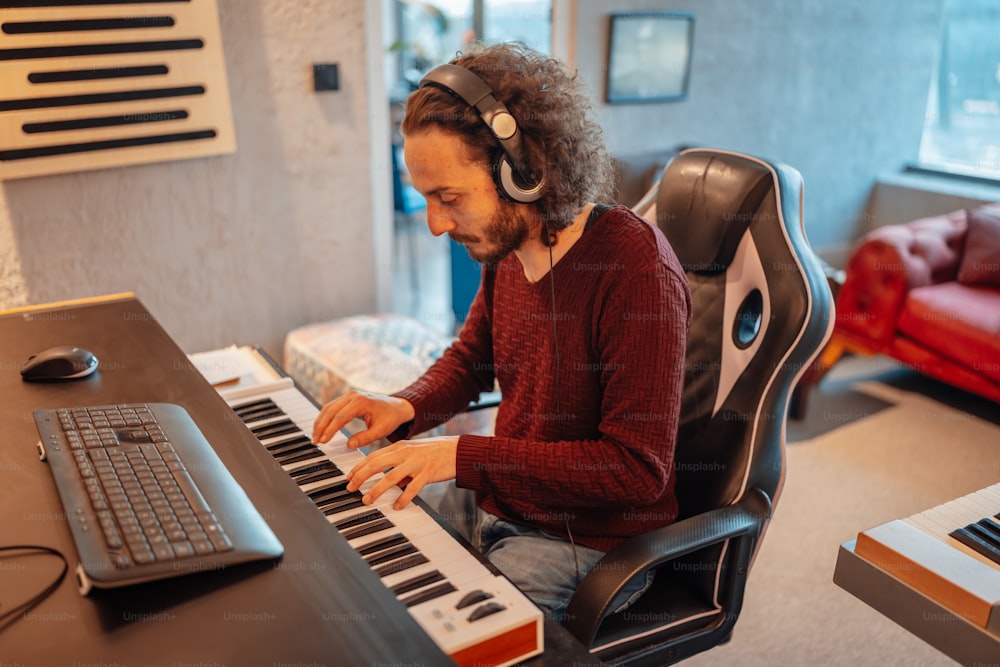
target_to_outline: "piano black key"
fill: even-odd
[[[364,560],[372,567],[390,562],[411,554],[417,553],[417,548],[408,541],[404,544],[402,544],[365,557]]]
[[[445,580],[443,574],[436,570],[433,570],[400,583],[390,589],[397,597],[437,582]]]
[[[294,479],[310,474],[324,470],[339,470],[339,468],[328,459],[323,460],[296,468],[290,469],[285,472]]]
[[[276,403],[270,398],[266,398],[259,399],[236,405],[231,407],[238,415],[246,411],[251,411],[263,407],[272,406],[276,407]]]
[[[965,528],[975,534],[983,543],[987,545],[996,556],[1000,559],[1000,537],[981,522],[971,524]],[[1000,564],[1000,560],[990,557],[995,560]]]
[[[382,578],[422,564],[428,563],[429,561],[426,556],[419,552],[417,553],[381,566],[374,569],[375,573]]]
[[[350,498],[322,505],[317,505],[324,514],[328,516],[341,513],[348,510],[362,507],[363,503],[360,494],[355,498]]]
[[[341,502],[348,499],[361,498],[362,496],[357,492],[352,492],[345,489],[339,490],[329,490],[311,499],[317,506],[322,507],[334,503]]]
[[[961,528],[951,532],[949,535],[970,548],[996,563],[1000,566],[1000,549],[990,544],[979,537],[972,529],[977,525],[975,523],[965,528]]]
[[[248,425],[258,421],[284,416],[287,414],[275,405],[271,407],[265,407],[255,410],[249,410],[239,414],[242,421]]]
[[[336,528],[341,531],[359,526],[369,522],[384,518],[384,514],[378,509],[373,509],[369,511],[346,519],[343,519],[331,524]]]
[[[321,464],[309,466],[289,473],[299,486],[305,486],[312,483],[345,475],[338,467],[326,459]]]
[[[262,411],[272,411],[276,410],[284,414],[280,407],[269,397],[260,399],[241,404],[232,408],[236,414],[242,418],[248,415],[255,414]]]
[[[253,434],[260,440],[264,440],[270,438],[293,433],[298,434],[302,433],[301,429],[290,420],[283,420],[283,421],[250,429]]]
[[[307,494],[312,500],[319,501],[328,497],[334,497],[338,494],[345,491],[348,484],[347,479],[342,479],[335,482],[332,482],[312,490]]]
[[[313,446],[312,440],[303,436],[283,440],[279,442],[270,443],[266,448],[272,455],[276,457],[284,453],[292,451],[304,447]]]
[[[280,439],[276,440],[272,439],[268,444],[264,445],[266,449],[270,450],[305,440],[311,442],[313,442],[300,430]]]
[[[309,460],[323,455],[320,449],[314,446],[310,446],[295,451],[300,451],[300,453],[290,453],[274,458],[283,465]]]
[[[348,541],[394,527],[394,525],[387,517],[369,522],[349,530],[342,530],[342,534]]]
[[[446,582],[439,585],[399,600],[407,607],[411,607],[458,590],[450,583]]]
[[[303,487],[313,483],[336,478],[341,477],[345,474],[338,469],[320,471],[294,480],[298,483],[298,485]]]
[[[357,552],[363,556],[367,555],[392,546],[409,541],[400,533],[393,534],[376,540],[358,549]]]
[[[364,495],[358,491],[350,492],[345,490],[344,492],[312,499],[316,506],[322,508],[342,504],[344,504],[354,499],[361,500]]]
[[[981,528],[984,532],[986,534],[990,536],[993,543],[1000,546],[1000,525],[986,517],[975,524]]]

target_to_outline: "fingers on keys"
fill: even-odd
[[[355,448],[367,445],[390,434],[394,430],[406,419],[407,407],[412,413],[412,406],[400,399],[352,391],[324,405],[315,423],[313,438],[316,443],[324,443],[328,441],[354,418],[362,418],[367,428],[349,437],[348,447]]]
[[[381,479],[365,492],[361,502],[371,505],[385,492],[395,486],[403,487],[403,492],[394,503],[394,508],[398,510],[406,506],[425,484],[414,479],[418,466],[400,455],[395,446],[389,446],[366,457],[347,473],[348,491],[356,491],[370,478],[379,473],[384,473]]]

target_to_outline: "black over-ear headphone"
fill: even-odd
[[[491,168],[500,194],[519,203],[529,203],[540,199],[544,178],[540,177],[533,182],[520,138],[517,122],[503,103],[496,99],[490,86],[468,69],[454,64],[445,64],[434,68],[424,76],[420,83],[420,87],[431,85],[447,91],[461,99],[476,110],[499,143],[503,154]]]

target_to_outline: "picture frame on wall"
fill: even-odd
[[[626,103],[682,100],[687,97],[693,41],[694,15],[686,12],[651,11],[647,12],[624,12],[611,14],[610,21],[606,97],[607,103]]]

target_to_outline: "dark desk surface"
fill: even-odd
[[[452,664],[288,476],[284,474],[141,303],[132,297],[0,316],[0,545],[43,545],[60,550],[70,562],[71,572],[50,597],[9,625],[0,620],[0,663],[21,665],[154,664],[283,665]],[[174,402],[186,408],[286,548],[283,560],[203,573],[80,597],[71,571],[77,557],[50,473],[35,451],[34,409],[124,402]],[[85,380],[55,384],[23,383],[18,370],[29,355],[60,343],[89,348],[101,361],[100,371]],[[54,556],[3,557],[0,553],[0,614],[42,591],[62,565]],[[546,623],[547,654],[531,664],[594,664],[583,648],[558,625]]]

